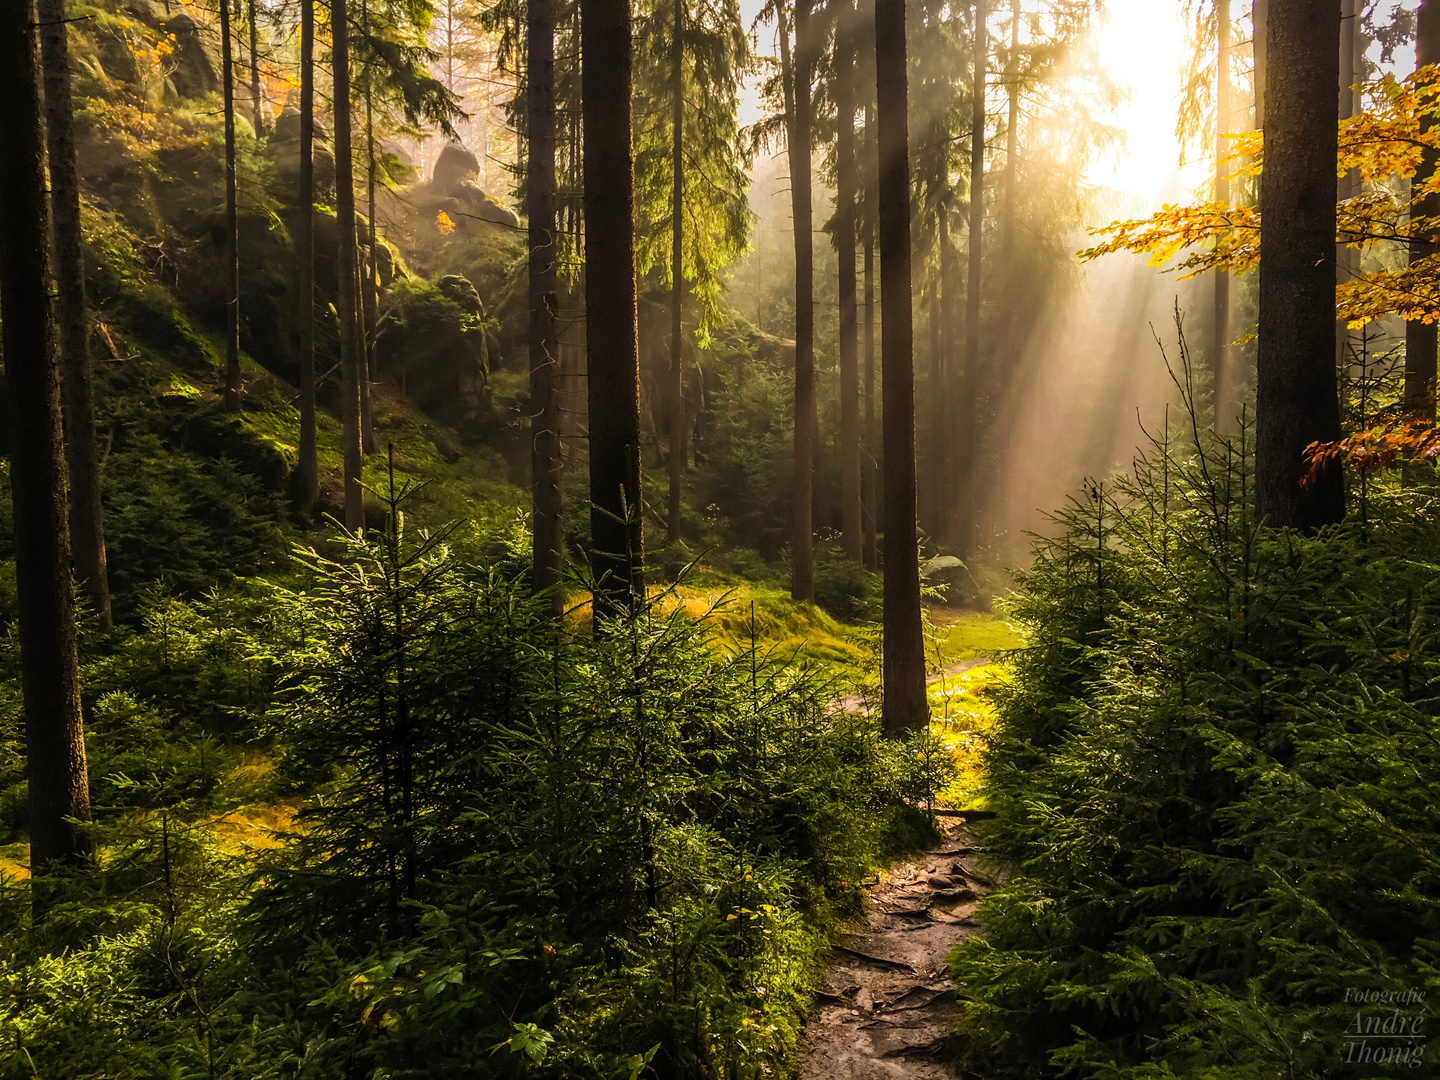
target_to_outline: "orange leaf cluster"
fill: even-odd
[[[1245,274],[1259,262],[1261,219],[1256,209],[1210,202],[1191,205],[1168,205],[1149,217],[1115,222],[1090,232],[1106,240],[1078,254],[1083,261],[1122,251],[1149,255],[1151,266],[1168,266],[1185,280],[1211,270]],[[1427,122],[1440,118],[1440,68],[1430,65],[1401,82],[1387,76],[1364,85],[1365,111],[1341,121],[1338,134],[1337,176],[1356,169],[1364,180],[1379,182],[1393,177],[1414,178],[1426,149],[1440,146],[1440,123],[1427,130]],[[1440,257],[1430,257],[1403,269],[1374,271],[1337,286],[1337,317],[1356,327],[1394,313],[1410,321],[1440,322]],[[1440,235],[1440,217],[1415,214],[1416,204],[1427,195],[1440,193],[1439,173],[1412,188],[1404,201],[1382,186],[1337,204],[1337,243],[1359,248],[1379,243],[1406,244],[1413,238]],[[1261,132],[1235,133],[1227,161],[1236,164],[1236,175],[1258,175],[1263,171],[1264,145]]]
[[[1432,420],[1404,419],[1390,422],[1331,443],[1313,443],[1305,449],[1305,457],[1309,466],[1305,484],[1312,482],[1334,462],[1342,462],[1358,469],[1370,469],[1388,466],[1400,462],[1423,462],[1440,457],[1440,431]]]

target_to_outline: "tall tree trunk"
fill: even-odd
[[[556,237],[556,118],[554,72],[554,0],[527,0],[527,166],[526,175],[529,275],[529,379],[531,403],[532,481],[532,592],[545,597],[544,603],[551,616],[557,620],[563,615],[564,599],[561,589],[561,472],[562,468],[558,373]]]
[[[924,727],[929,722],[920,600],[916,508],[915,433],[908,132],[908,95],[904,0],[877,0],[875,13],[878,143],[878,215],[881,267],[884,478],[883,731],[893,736]]]
[[[1006,259],[1013,261],[1017,210],[1019,94],[1019,56],[1020,0],[1012,0],[1011,41],[1006,73],[1006,85],[1008,100],[1008,113],[1006,137],[1006,157],[1005,191],[1002,226],[1002,248]]]
[[[975,496],[977,463],[976,458],[978,413],[977,400],[983,384],[980,351],[980,330],[984,205],[985,90],[987,45],[985,0],[975,0],[972,69],[972,116],[966,324],[964,385],[958,395],[960,414],[957,418],[957,467],[959,496],[956,547],[961,559],[968,559],[974,556],[977,530]]]
[[[644,593],[637,311],[633,233],[632,74],[631,18],[628,0],[581,0],[583,187],[586,257],[585,281],[588,352],[588,398],[592,555],[596,586],[594,610],[597,617],[633,610]]]
[[[357,307],[356,226],[354,195],[347,0],[331,0],[333,93],[334,160],[336,168],[336,215],[338,230],[337,281],[337,317],[341,358],[342,432],[345,528],[358,535],[364,528],[363,490],[361,486],[361,400],[362,360],[357,334]]]
[[[1342,120],[1355,114],[1358,108],[1358,99],[1352,87],[1360,78],[1357,72],[1357,39],[1358,31],[1357,0],[1341,0],[1341,16],[1338,57],[1338,115]],[[1335,252],[1335,283],[1339,285],[1357,276],[1359,269],[1358,252],[1344,243],[1338,243]],[[1339,370],[1346,371],[1356,354],[1346,320],[1336,320],[1334,324],[1336,361]],[[1358,196],[1361,190],[1360,175],[1358,169],[1350,169],[1337,179],[1336,200],[1343,201]]]
[[[230,0],[222,0],[220,7],[220,31],[222,43],[222,74],[225,151],[227,307],[226,356],[224,403],[227,412],[236,413],[240,411],[241,373],[239,351],[240,317],[240,281],[236,165],[234,74],[230,12]]]
[[[67,819],[90,820],[73,610],[56,332],[51,313],[48,222],[35,11],[29,2],[0,4],[0,147],[0,298],[0,321],[10,413],[11,471],[21,683],[23,700],[30,815],[31,869],[38,876],[83,854],[86,848],[84,833]],[[32,893],[38,910],[46,905],[45,889]]]
[[[870,166],[869,157],[875,146],[873,109],[867,105],[865,119],[867,161],[864,200],[864,242],[863,265],[864,290],[865,412],[863,438],[864,490],[864,542],[867,566],[878,571],[878,555],[876,537],[878,510],[877,502],[878,474],[877,465],[878,443],[875,425],[875,316],[874,257],[876,221],[876,189],[874,171]]]
[[[265,136],[266,127],[264,120],[261,75],[259,66],[257,9],[256,0],[249,0],[249,36],[250,86],[252,101],[252,121],[254,133],[257,139]]]
[[[84,286],[80,205],[64,0],[39,0],[39,16],[48,145],[57,319],[59,324],[66,457],[69,469],[69,518],[75,573],[103,631],[112,628],[99,463],[93,406],[93,379]]]
[[[368,358],[368,326],[364,308],[366,256],[361,252],[361,232],[357,215],[356,231],[354,292],[355,300],[355,335],[361,447],[362,456],[367,456],[375,452],[370,395],[370,384]]]
[[[949,401],[955,396],[952,343],[955,330],[953,253],[949,225],[950,208],[947,203],[939,215],[938,228],[939,263],[937,267],[939,337],[939,352],[937,401],[936,480],[939,522],[937,538],[947,546],[952,545],[955,537],[955,485],[952,470],[954,457],[950,444]]]
[[[299,307],[300,430],[295,484],[297,506],[306,517],[313,514],[318,498],[318,476],[314,355],[314,168],[313,155],[314,133],[314,0],[300,0],[300,109],[299,216],[295,239],[297,267],[296,293]]]
[[[1435,323],[1405,323],[1405,410],[1420,419],[1433,420],[1436,416],[1436,324]],[[1440,0],[1421,0],[1416,27],[1416,69],[1440,62]],[[1421,156],[1420,166],[1410,183],[1411,191],[1418,192],[1434,175],[1440,164],[1440,152],[1426,149]],[[1435,235],[1410,240],[1410,265],[1414,266],[1438,251]],[[1417,200],[1411,215],[1428,217],[1440,215],[1440,198],[1432,195]],[[1434,127],[1434,120],[1426,119],[1426,129]]]
[[[944,438],[942,408],[943,384],[942,336],[940,309],[941,299],[937,249],[930,258],[928,287],[923,286],[920,307],[925,310],[928,335],[927,357],[929,364],[928,377],[925,384],[923,422],[925,433],[923,439],[917,439],[918,476],[924,477],[924,483],[917,482],[917,515],[921,526],[934,541],[940,538],[943,516],[942,467],[940,463]],[[928,260],[921,258],[922,265]]]
[[[841,531],[844,555],[857,563],[863,559],[863,535],[861,501],[861,449],[856,267],[855,262],[856,162],[854,144],[855,12],[851,0],[842,0],[837,10],[834,89],[837,113],[835,234],[838,257],[838,285],[840,405]]]
[[[1337,463],[1330,465],[1306,486],[1304,449],[1312,443],[1339,439],[1339,412],[1334,355],[1334,260],[1336,226],[1334,164],[1337,152],[1337,66],[1340,6],[1305,0],[1270,0],[1266,44],[1268,58],[1265,91],[1265,166],[1260,201],[1262,218],[1257,373],[1256,514],[1270,525],[1312,529],[1341,520],[1344,512],[1343,476]]]
[[[672,99],[672,241],[671,342],[670,370],[671,384],[671,415],[667,536],[672,543],[681,537],[682,490],[687,460],[687,448],[682,349],[683,251],[683,214],[684,176],[683,172],[684,54],[683,44],[684,0],[675,0],[672,51],[671,89]]]
[[[1267,60],[1266,43],[1268,32],[1268,22],[1269,0],[1253,0],[1252,9],[1252,39],[1254,103],[1254,122],[1257,130],[1263,130],[1265,110],[1264,104],[1265,88],[1267,77]]]
[[[814,483],[818,428],[814,365],[813,242],[811,159],[811,129],[812,125],[810,0],[796,0],[794,15],[795,44],[792,59],[787,30],[781,26],[782,65],[789,69],[787,112],[787,152],[790,170],[796,273],[795,350],[795,391],[793,411],[793,492],[791,596],[794,600],[814,601],[813,532]]]
[[[375,278],[377,230],[375,225],[376,163],[373,127],[372,75],[367,68],[364,89],[365,106],[367,213],[366,257],[357,261],[361,278],[359,291],[360,317],[359,345],[360,349],[361,431],[362,452],[367,455],[375,453],[376,447],[373,431],[373,415],[371,401],[371,383],[375,376],[374,338],[378,307]],[[367,1],[362,0],[362,29],[368,39],[370,32]]]
[[[1419,418],[1432,421],[1436,418],[1437,330],[1436,324],[1410,320],[1405,329],[1404,404],[1407,412]],[[1422,0],[1417,16],[1417,68],[1440,63],[1440,0]],[[1419,191],[1440,166],[1440,153],[1431,148],[1422,152],[1422,162],[1411,182],[1412,191]],[[1436,236],[1431,235],[1415,239],[1409,246],[1409,261],[1412,266],[1437,252]],[[1413,216],[1440,216],[1440,198],[1431,195],[1418,200],[1412,211]],[[1428,130],[1434,126],[1434,120],[1428,118],[1423,122]]]
[[[1234,380],[1230,343],[1230,277],[1223,269],[1215,271],[1212,351],[1214,424],[1218,431],[1229,431],[1234,410],[1232,385]],[[1230,85],[1230,0],[1216,0],[1217,38],[1215,199],[1222,206],[1229,206],[1230,187],[1225,160],[1228,149],[1226,135],[1232,116]]]

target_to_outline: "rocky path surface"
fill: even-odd
[[[979,931],[970,916],[989,883],[976,875],[974,849],[961,822],[947,819],[944,840],[928,852],[887,872],[870,890],[862,920],[837,943],[799,1049],[799,1080],[951,1080],[955,1075],[938,1057],[956,1018],[954,986],[948,976],[947,955],[958,941]]]

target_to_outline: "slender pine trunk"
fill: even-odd
[[[939,338],[937,343],[939,352],[936,413],[937,431],[935,458],[937,502],[937,538],[947,546],[953,545],[955,533],[955,519],[956,488],[952,471],[954,463],[950,434],[949,403],[955,395],[953,339],[955,326],[953,255],[949,224],[950,209],[947,203],[940,211],[938,226],[939,263],[937,271]]]
[[[1338,55],[1338,117],[1343,120],[1354,115],[1359,109],[1358,99],[1352,87],[1361,78],[1357,71],[1357,43],[1358,27],[1357,0],[1341,0],[1341,16]],[[1335,245],[1335,282],[1337,286],[1354,278],[1359,272],[1359,252],[1342,242]],[[1339,371],[1346,371],[1355,359],[1356,354],[1347,320],[1336,320],[1334,324],[1336,364]],[[1359,170],[1351,168],[1337,179],[1335,195],[1337,201],[1349,200],[1361,194],[1361,182]]]
[[[314,241],[314,0],[300,0],[300,108],[299,216],[295,238],[296,254],[296,291],[299,307],[298,327],[300,386],[299,402],[300,426],[295,485],[297,507],[306,518],[313,514],[318,500],[318,471],[316,425],[316,397],[314,359]]]
[[[842,547],[847,558],[861,563],[864,545],[861,500],[861,451],[856,269],[855,262],[856,165],[854,135],[855,12],[851,0],[843,0],[837,8],[834,81],[837,116],[836,143],[836,201],[835,232],[838,260],[838,283],[840,407],[841,530]]]
[[[378,240],[375,213],[377,173],[373,125],[373,75],[367,66],[365,73],[366,184],[367,192],[366,254],[359,264],[362,279],[360,287],[362,368],[361,375],[361,422],[362,452],[368,455],[376,453],[371,398],[371,382],[376,378],[375,337],[378,308],[376,273],[376,245]],[[362,0],[362,27],[367,40],[371,34],[367,0]]]
[[[876,386],[875,373],[875,287],[874,264],[876,220],[877,215],[875,173],[870,158],[875,147],[875,125],[873,107],[866,105],[865,116],[867,161],[864,199],[864,251],[863,256],[865,384],[864,451],[864,541],[867,565],[873,570],[879,570],[876,538],[878,514],[878,464],[879,442],[876,436],[875,417]]]
[[[878,214],[881,266],[884,474],[883,729],[891,737],[924,727],[928,721],[923,634],[920,603],[916,503],[915,431],[908,135],[908,94],[904,0],[876,0],[875,29],[879,163]]]
[[[592,559],[596,582],[594,609],[597,618],[633,610],[644,593],[637,311],[633,233],[632,74],[631,18],[628,0],[580,0],[581,23],[584,217],[586,244],[586,291]]]
[[[1253,0],[1252,9],[1252,41],[1254,104],[1254,122],[1257,130],[1264,130],[1265,103],[1264,99],[1267,76],[1267,49],[1269,0]]]
[[[252,102],[252,121],[254,133],[257,139],[265,136],[266,129],[264,115],[261,76],[259,64],[258,28],[256,0],[249,0],[249,39],[250,87]]]
[[[527,170],[526,174],[529,274],[529,344],[532,462],[532,590],[545,598],[546,611],[557,620],[563,615],[564,599],[561,589],[562,511],[560,486],[562,465],[558,373],[559,346],[557,324],[556,221],[556,119],[554,75],[555,21],[553,0],[527,0]]]
[[[1411,321],[1406,323],[1406,339],[1403,394],[1406,411],[1419,419],[1432,421],[1436,418],[1437,330],[1436,324]],[[1423,0],[1417,14],[1417,68],[1440,63],[1440,0]],[[1421,164],[1411,182],[1411,190],[1417,192],[1433,177],[1440,166],[1440,153],[1428,148],[1423,151]],[[1438,251],[1435,235],[1416,237],[1409,246],[1409,261],[1412,266]],[[1440,198],[1430,195],[1417,200],[1411,211],[1413,217],[1440,215]],[[1434,127],[1434,119],[1428,118],[1423,122],[1427,130]]]
[[[1214,316],[1212,350],[1214,421],[1217,430],[1228,431],[1235,411],[1232,388],[1234,380],[1230,343],[1230,277],[1224,270],[1216,270],[1214,284]],[[1217,38],[1215,199],[1221,206],[1228,206],[1230,197],[1229,167],[1224,160],[1228,151],[1226,133],[1230,126],[1232,113],[1230,86],[1230,0],[1216,0]]]
[[[331,0],[333,93],[334,156],[336,168],[336,215],[338,230],[337,281],[337,313],[341,360],[342,432],[345,526],[357,535],[364,527],[363,490],[361,486],[362,445],[361,440],[361,351],[357,336],[357,307],[356,225],[354,195],[347,0]]]
[[[672,542],[680,540],[682,524],[682,490],[687,461],[687,445],[683,374],[682,305],[684,284],[683,265],[683,197],[684,193],[683,148],[684,82],[683,59],[684,0],[675,0],[671,65],[672,123],[672,256],[670,389],[672,397],[669,470],[669,496],[667,518],[667,539]]]
[[[31,872],[38,877],[81,857],[87,848],[84,832],[71,822],[90,820],[72,595],[56,327],[51,313],[48,221],[35,9],[27,1],[0,5],[0,144],[6,151],[0,158],[0,322],[10,414],[11,472],[20,667],[28,780]],[[35,909],[42,912],[48,903],[48,890],[36,887],[32,894]]]
[[[1324,469],[1306,485],[1304,451],[1310,443],[1335,441],[1340,433],[1334,350],[1334,260],[1336,228],[1334,166],[1337,150],[1337,66],[1340,7],[1314,4],[1311,0],[1270,0],[1266,41],[1265,128],[1265,168],[1260,201],[1262,218],[1257,371],[1256,512],[1270,526],[1309,529],[1340,521],[1344,513],[1343,477],[1338,463]]]
[[[959,486],[958,496],[956,548],[960,558],[969,559],[975,555],[977,532],[975,488],[978,465],[976,458],[978,415],[977,400],[985,384],[981,367],[980,333],[985,185],[984,161],[987,37],[985,0],[975,0],[972,66],[972,115],[968,252],[968,278],[966,296],[966,349],[964,386],[959,396],[960,413],[957,419],[956,457]]]
[[[1001,247],[1005,259],[1013,265],[1017,214],[1019,95],[1020,72],[1019,67],[1019,32],[1021,17],[1020,0],[1012,0],[1011,38],[1005,78],[1008,101],[1008,110],[1006,136],[1006,162],[1004,204],[1002,212]]]
[[[239,350],[240,318],[240,281],[236,162],[234,79],[230,9],[230,0],[222,0],[220,7],[220,30],[222,45],[222,74],[225,151],[226,233],[227,316],[224,403],[227,412],[240,413],[241,373]]]
[[[75,574],[101,629],[107,631],[113,626],[109,592],[99,458],[93,406],[93,379],[84,283],[80,205],[64,0],[41,0],[38,6],[46,115],[56,303],[55,311],[59,326],[66,456],[69,470],[69,518]]]
[[[814,475],[818,425],[814,367],[813,228],[811,173],[811,85],[810,0],[797,0],[794,13],[795,45],[792,59],[787,32],[781,31],[782,64],[789,68],[787,114],[787,148],[790,172],[796,272],[794,433],[793,438],[792,599],[806,601],[814,600],[813,531]]]
[[[928,362],[923,398],[924,406],[920,421],[923,425],[924,437],[917,439],[919,475],[924,481],[917,484],[917,512],[921,526],[933,540],[939,537],[942,499],[939,462],[943,437],[941,408],[942,380],[940,289],[938,270],[938,253],[932,252],[929,258],[921,257],[921,264],[929,263],[928,282],[922,287],[920,305],[924,312],[928,339],[926,351]]]

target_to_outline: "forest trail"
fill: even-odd
[[[957,941],[980,932],[971,917],[987,885],[972,869],[976,851],[961,822],[944,821],[944,838],[933,848],[883,874],[865,902],[863,918],[852,933],[842,935],[816,995],[816,1002],[799,1046],[799,1080],[953,1080],[954,1071],[936,1058],[955,1022],[954,985],[948,975],[947,956]]]

